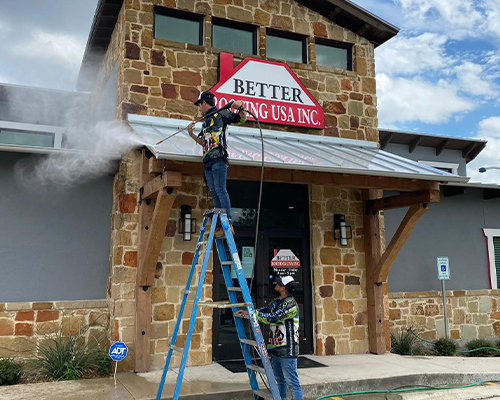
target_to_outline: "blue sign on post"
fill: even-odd
[[[109,355],[113,361],[120,361],[124,359],[127,355],[128,349],[126,345],[124,343],[120,342],[116,342],[110,347],[109,351]]]

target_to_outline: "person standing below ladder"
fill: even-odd
[[[287,392],[287,388],[291,390],[293,400],[303,400],[303,394],[299,381],[297,371],[297,359],[299,351],[299,318],[298,305],[292,295],[296,286],[293,276],[286,276],[284,277],[278,277],[274,290],[279,293],[279,297],[260,309],[256,310],[257,317],[259,321],[270,325],[268,350],[271,360],[273,370],[282,399],[286,399]],[[248,312],[245,310],[239,310],[234,315],[247,316]]]
[[[215,106],[215,97],[209,90],[201,93],[198,99],[194,104],[198,107],[202,115],[209,115],[204,120],[201,133],[197,136],[194,133],[195,122],[190,123],[187,128],[190,137],[203,147],[203,162],[205,179],[214,203],[214,208],[222,208],[226,210],[227,216],[230,223],[231,223],[231,208],[230,201],[226,186],[228,160],[226,130],[227,125],[233,123],[239,125],[246,122],[246,112],[243,107],[243,103],[240,99],[232,104],[231,108],[239,110],[237,114],[229,110],[224,110],[214,113],[217,109]],[[215,232],[215,237],[220,237],[224,235],[222,227],[218,226]],[[231,230],[234,234],[234,230],[231,224]]]

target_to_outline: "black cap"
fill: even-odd
[[[286,288],[287,292],[291,294],[293,293],[296,287],[296,283],[293,277],[291,276],[286,276],[282,277],[278,276],[276,279],[276,284],[277,284]]]
[[[215,101],[215,96],[209,91],[203,91],[205,92],[201,92],[198,98],[194,103],[197,107],[200,102],[210,100]]]

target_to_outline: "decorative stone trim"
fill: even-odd
[[[104,346],[108,344],[108,339],[107,329],[109,317],[108,300],[83,300],[81,301],[61,301],[0,303],[0,357],[24,357],[32,355],[33,348],[48,336],[60,332],[64,335],[76,334],[82,326],[91,325],[85,335],[85,339],[97,340],[99,344]]]
[[[500,290],[483,290],[451,290],[446,292],[450,335],[451,339],[463,339],[467,340],[500,336],[500,311],[497,307],[500,303]],[[435,340],[445,336],[442,297],[442,293],[437,291],[428,292],[397,292],[389,293],[389,316],[391,328],[413,327],[419,329],[421,337],[430,340]]]

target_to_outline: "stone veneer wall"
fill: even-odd
[[[0,303],[0,357],[8,357],[29,356],[33,355],[33,346],[39,343],[49,335],[61,332],[65,335],[78,333],[79,329],[87,325],[91,325],[85,335],[86,341],[93,341],[102,346],[107,345],[108,308],[106,300],[88,300],[82,301],[29,302]]]
[[[93,91],[94,104],[98,103],[97,99],[113,67],[117,62],[117,116],[124,118],[127,113],[133,113],[190,120],[198,113],[193,103],[201,92],[217,84],[218,50],[211,47],[211,16],[258,24],[258,57],[265,57],[265,27],[308,35],[308,64],[287,63],[324,108],[325,116],[325,130],[318,130],[262,124],[264,128],[374,141],[378,141],[373,44],[292,0],[220,0],[200,2],[192,0],[126,0],[121,11]],[[313,242],[314,256],[314,281],[316,285],[317,354],[330,354],[366,351],[366,304],[363,279],[364,259],[361,233],[362,219],[359,192],[324,188],[328,199],[318,200],[313,207],[322,209],[313,222],[316,238]],[[137,224],[138,218],[137,195],[139,188],[139,153],[134,151],[124,157],[115,178],[112,229],[110,273],[108,296],[111,319],[111,340],[122,340],[129,346],[131,356],[119,364],[120,370],[132,369],[135,314],[135,274],[137,263]],[[175,318],[181,298],[180,294],[194,249],[194,242],[183,242],[177,230],[181,204],[191,204],[194,214],[201,221],[201,211],[209,207],[201,192],[201,177],[185,178],[179,196],[172,210],[154,286],[151,345],[152,367],[162,367],[167,344],[167,337],[175,323]],[[173,42],[153,38],[153,9],[156,5],[205,14],[205,47]],[[314,36],[353,43],[353,71],[316,66]],[[356,220],[356,238],[348,248],[339,249],[327,232],[332,230],[333,198],[349,210],[349,221]],[[205,364],[211,362],[211,310],[205,310],[197,328],[188,365]],[[235,65],[247,55],[235,54]],[[206,287],[205,296],[211,297],[211,288]],[[212,281],[209,273],[207,282]]]
[[[474,290],[458,291],[446,291],[447,301],[447,310],[450,335],[451,339],[463,339],[467,340],[479,338],[489,338],[500,335],[500,290]],[[389,293],[389,316],[392,329],[413,327],[420,331],[419,335],[428,340],[436,340],[445,336],[442,296],[442,292],[432,291],[430,292],[399,292]]]
[[[355,353],[364,353],[368,351],[366,281],[363,227],[363,213],[361,192],[357,190],[325,186],[311,185],[311,207],[313,278],[315,311],[316,355],[329,355]],[[346,224],[352,226],[353,237],[344,248],[333,237],[333,215],[336,213],[346,214]]]

